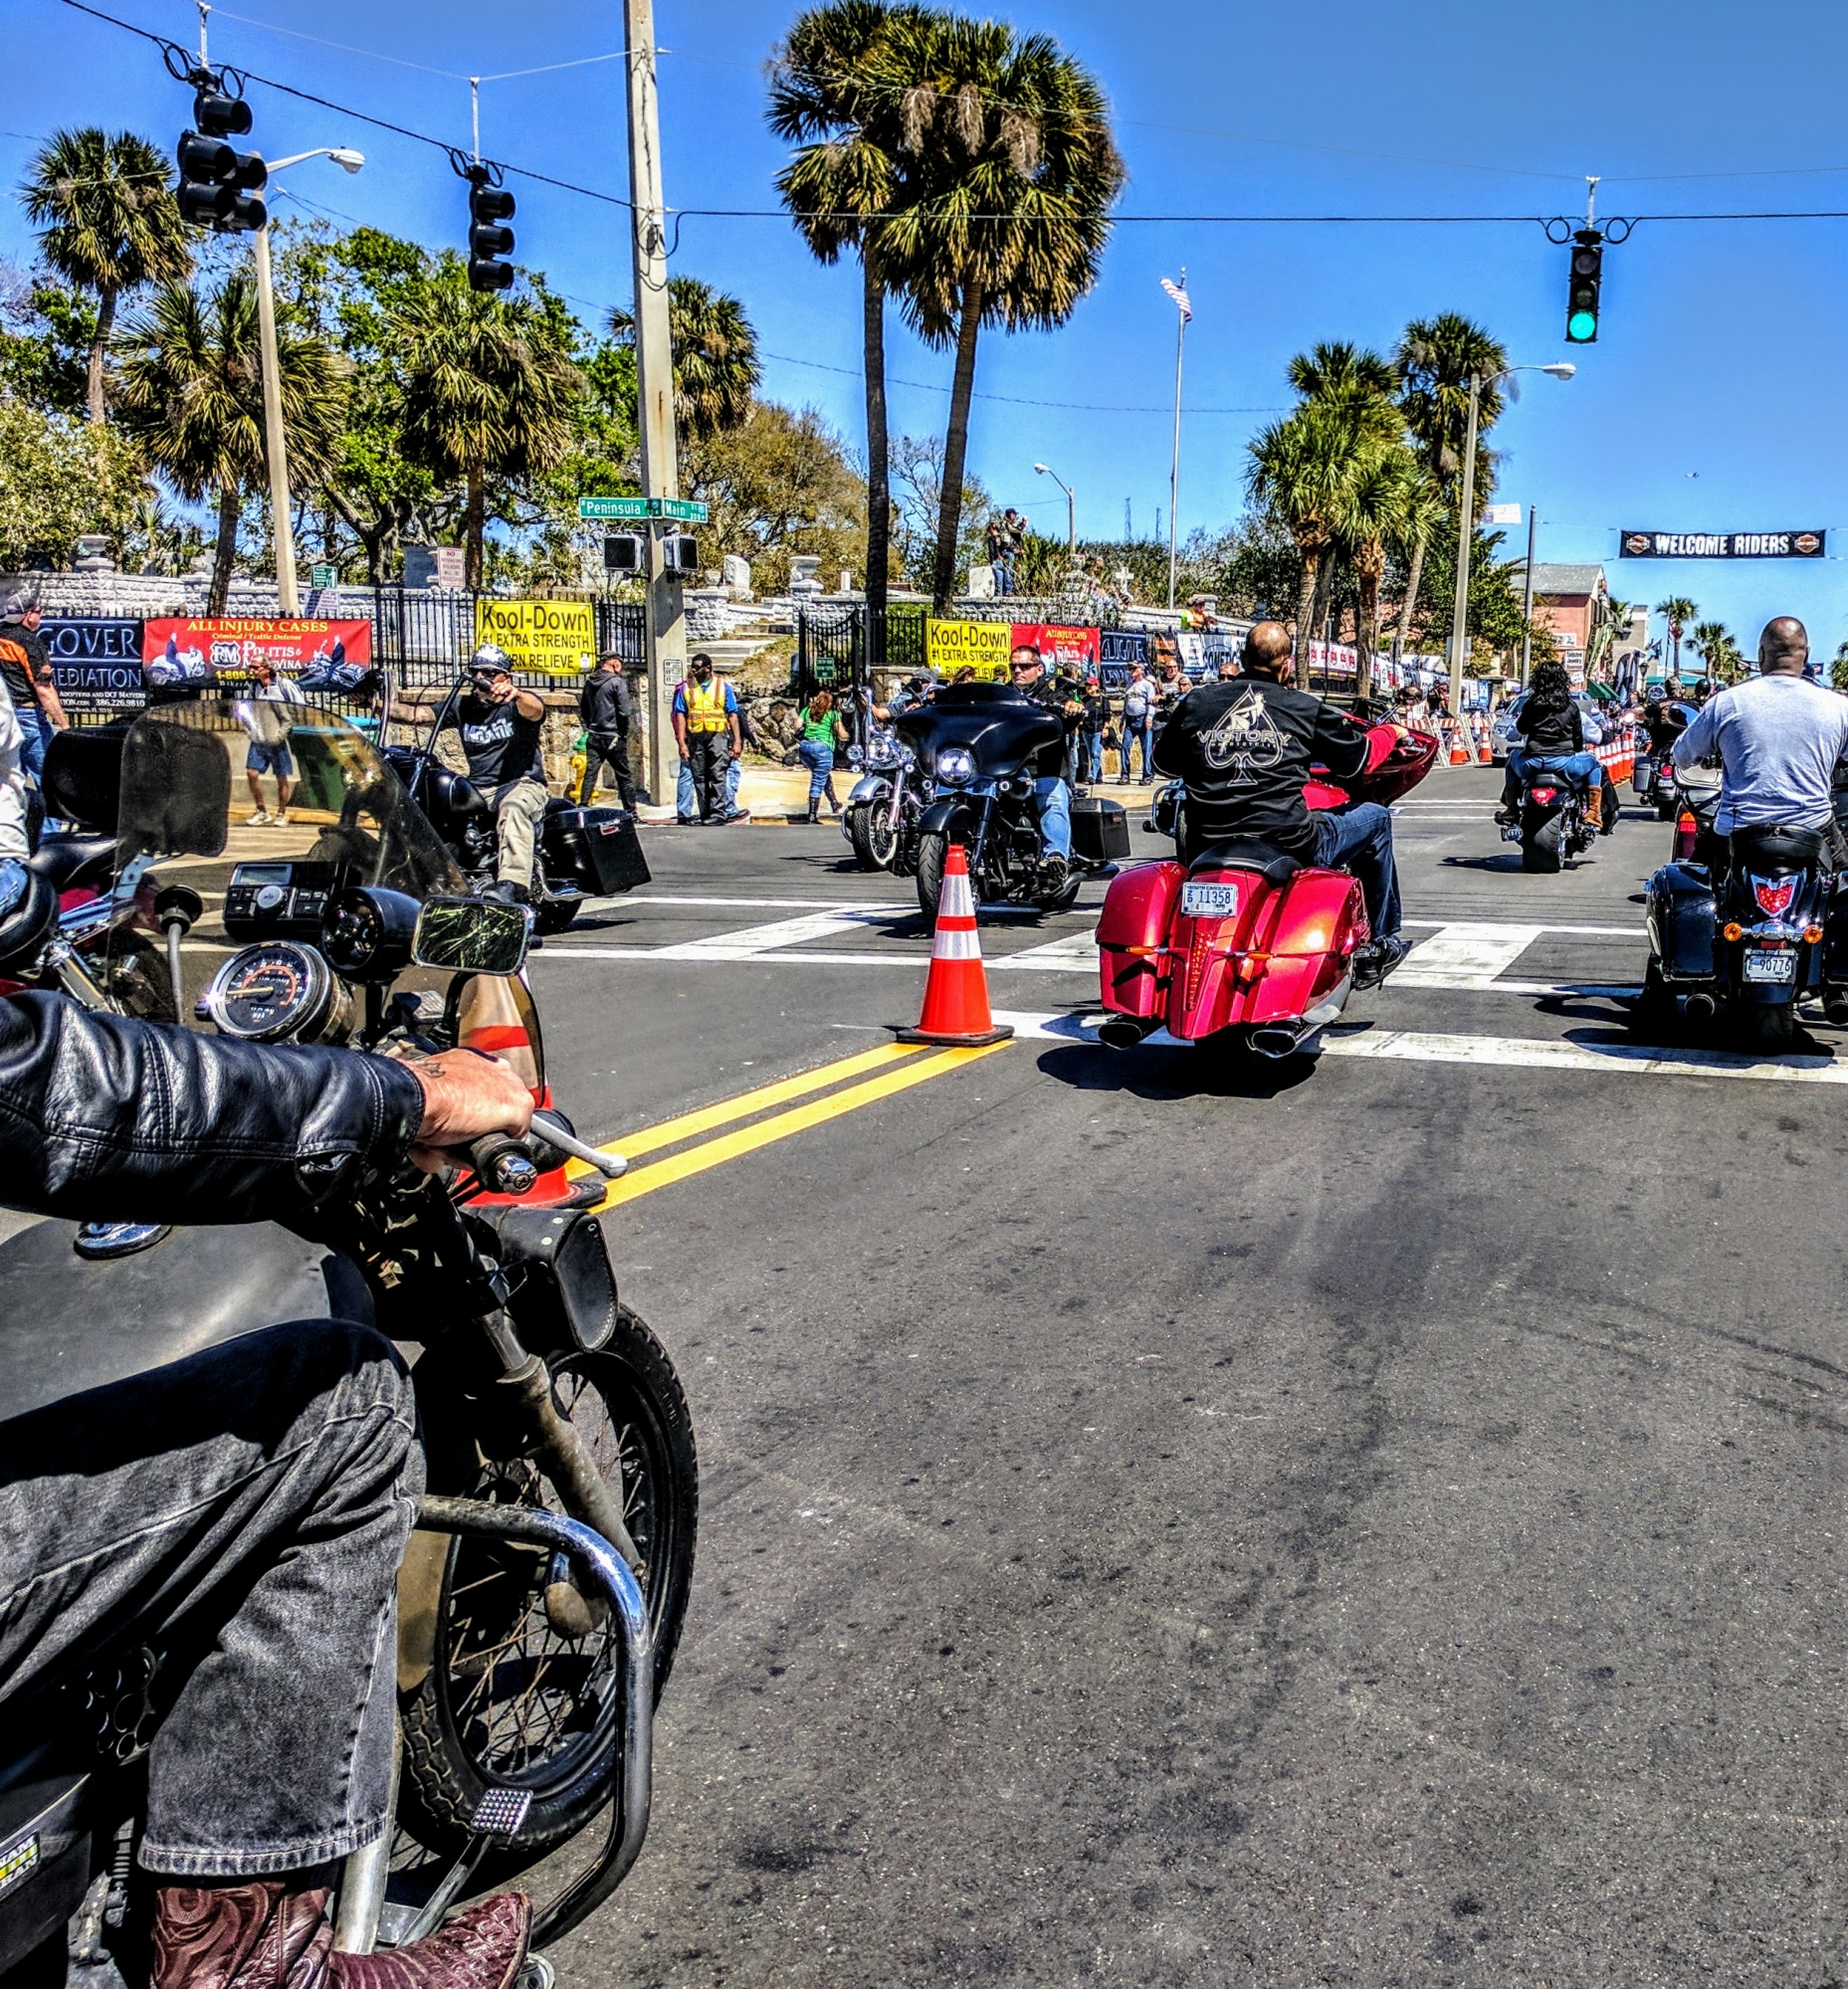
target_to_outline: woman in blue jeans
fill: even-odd
[[[1518,824],[1522,785],[1535,771],[1552,771],[1586,788],[1589,800],[1599,800],[1599,764],[1594,753],[1586,749],[1582,719],[1563,667],[1554,661],[1534,666],[1529,694],[1517,712],[1523,742],[1510,752],[1503,796],[1497,820],[1505,825]]]
[[[819,806],[824,793],[835,816],[841,811],[831,781],[836,746],[847,744],[847,732],[839,713],[834,709],[832,693],[819,689],[798,714],[798,757],[811,773],[806,815],[810,824],[819,820]]]

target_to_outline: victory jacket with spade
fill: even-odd
[[[1299,690],[1256,677],[1203,684],[1181,699],[1156,743],[1154,766],[1185,783],[1189,846],[1196,851],[1233,837],[1255,837],[1296,858],[1314,862],[1318,845],[1303,791],[1314,763],[1337,782],[1352,778],[1368,767],[1373,743],[1368,730],[1328,703]]]

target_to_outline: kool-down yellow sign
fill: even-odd
[[[494,643],[509,652],[517,670],[575,676],[590,672],[595,660],[596,643],[593,606],[588,601],[482,598],[477,605],[477,644]]]

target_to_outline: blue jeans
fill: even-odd
[[[1087,785],[1103,779],[1103,734],[1101,729],[1086,728],[1080,732],[1080,748],[1078,759],[1080,777]]]
[[[728,815],[736,812],[738,791],[742,772],[741,758],[734,756],[727,763],[724,788],[726,811]]]
[[[1600,765],[1594,753],[1587,750],[1572,754],[1550,755],[1532,755],[1518,748],[1510,751],[1509,768],[1517,782],[1525,781],[1532,773],[1549,771],[1588,783],[1598,775]]]
[[[817,805],[828,788],[834,762],[833,749],[816,741],[805,739],[798,744],[798,756],[804,766],[808,768],[810,776],[808,803],[811,808]]]
[[[1048,776],[1035,779],[1034,792],[1043,855],[1056,855],[1069,860],[1072,847],[1070,808],[1070,790],[1063,778]]]
[[[677,819],[683,823],[698,819],[699,813],[698,793],[691,765],[687,759],[682,758],[679,763],[676,808]]]
[[[1372,938],[1379,939],[1397,934],[1401,920],[1401,905],[1393,852],[1391,818],[1387,809],[1376,804],[1360,804],[1338,813],[1315,812],[1312,816],[1319,842],[1318,861],[1322,867],[1347,869],[1361,885]]]
[[[19,758],[22,767],[36,783],[41,782],[47,745],[54,729],[36,706],[19,710],[18,719],[21,738]]]
[[[1133,743],[1139,739],[1142,749],[1142,777],[1145,782],[1152,777],[1153,719],[1135,721],[1125,719],[1121,751],[1121,780],[1127,784],[1131,780],[1132,751]]]

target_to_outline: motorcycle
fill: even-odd
[[[1659,822],[1673,820],[1677,813],[1676,769],[1671,750],[1638,747],[1632,778],[1633,789],[1640,804],[1653,809]]]
[[[1203,851],[1190,865],[1174,860],[1137,866],[1110,885],[1098,930],[1102,1005],[1109,1014],[1098,1035],[1113,1048],[1129,1049],[1161,1027],[1177,1040],[1283,1058],[1303,1049],[1342,1013],[1353,987],[1353,956],[1370,938],[1360,884],[1348,873],[1308,864],[1255,838],[1236,838]],[[1389,802],[1418,785],[1433,764],[1440,742],[1429,734],[1400,739],[1382,726],[1370,735],[1368,769],[1342,789],[1318,774],[1304,789],[1310,809],[1338,809],[1352,802]],[[1180,827],[1178,795],[1170,818]]]
[[[581,1922],[633,1867],[649,1824],[653,1709],[672,1668],[691,1583],[698,1515],[698,1453],[672,1361],[619,1292],[595,1215],[601,1180],[566,1178],[567,1157],[608,1178],[625,1164],[582,1143],[547,1089],[539,1015],[523,973],[529,909],[466,896],[455,862],[370,742],[335,718],[304,717],[290,727],[302,819],[316,831],[309,865],[282,887],[290,922],[247,940],[232,928],[244,849],[264,839],[230,818],[232,722],[204,704],[150,710],[122,740],[116,874],[140,877],[132,896],[109,895],[110,920],[88,977],[93,1005],[263,1043],[342,1043],[409,1058],[472,1045],[511,1059],[542,1103],[527,1138],[478,1140],[443,1178],[408,1169],[318,1213],[311,1236],[264,1223],[217,1229],[38,1221],[0,1245],[0,1341],[9,1368],[8,1417],[81,1404],[84,1393],[287,1320],[332,1316],[376,1325],[410,1356],[430,1484],[399,1572],[398,1766],[392,1830],[343,1864],[334,1943],[357,1952],[419,1939],[486,1871],[499,1882],[586,1831],[607,1807],[608,1830],[534,1913],[534,1949]],[[149,1900],[135,1864],[149,1738],[187,1670],[175,1648],[122,1641],[15,1703],[0,1749],[0,1974],[38,1983],[133,1981]],[[49,878],[0,862],[0,972],[31,981],[59,940],[60,907]],[[200,907],[183,947],[151,916],[165,893],[185,890]],[[522,1981],[550,1981],[541,1958]]]
[[[544,936],[569,929],[589,897],[618,896],[652,879],[632,815],[620,809],[579,806],[552,796],[537,827],[530,892],[537,932]],[[436,743],[471,682],[465,673],[455,680],[422,746],[383,744],[380,752],[449,850],[471,891],[483,890],[495,881],[497,870],[496,820],[491,802],[471,780],[437,759]],[[390,724],[391,699],[387,695],[385,726]]]
[[[908,746],[883,727],[870,736],[861,760],[861,770],[843,810],[842,829],[862,872],[888,870],[899,876],[915,875],[922,819],[932,797],[932,785]]]
[[[1799,1030],[1798,1007],[1806,999],[1819,997],[1831,1023],[1848,1022],[1848,883],[1830,876],[1822,831],[1765,824],[1740,827],[1723,839],[1715,827],[1722,786],[1712,769],[1690,768],[1677,775],[1678,819],[1674,857],[1647,881],[1644,911],[1651,948],[1634,1014],[1640,1024],[1671,1025],[1682,1012],[1697,1022],[1719,1017],[1745,1047],[1773,1051],[1788,1048]],[[1837,791],[1838,819],[1848,797]]]
[[[1553,873],[1591,847],[1598,833],[1586,817],[1587,795],[1583,782],[1553,770],[1535,767],[1521,781],[1520,822],[1504,829],[1504,839],[1520,842],[1524,872]]]
[[[905,710],[893,723],[932,786],[919,819],[915,871],[920,905],[924,917],[934,923],[949,845],[963,846],[978,902],[1012,901],[1052,912],[1070,908],[1087,877],[1115,878],[1118,859],[1129,855],[1128,820],[1121,803],[1097,797],[1072,804],[1072,857],[1064,883],[1050,891],[1041,885],[1040,841],[1035,803],[1035,763],[1041,750],[1061,743],[1065,733],[1059,714],[999,684],[971,683],[945,687],[931,702]]]

